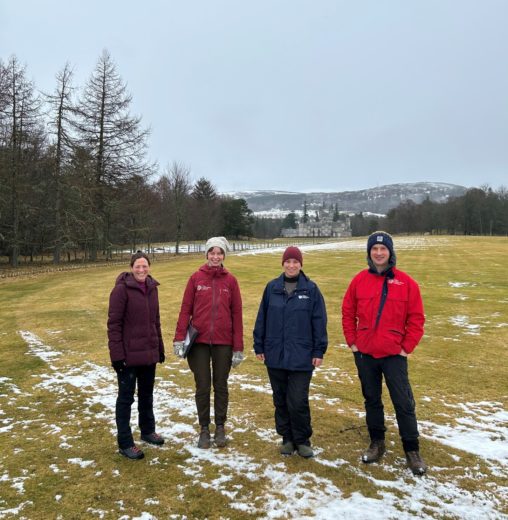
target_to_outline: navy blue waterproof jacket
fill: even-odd
[[[301,270],[296,289],[289,297],[284,287],[284,274],[268,283],[265,289],[256,320],[254,331],[254,349],[256,354],[264,354],[266,366],[270,368],[298,371],[310,371],[314,369],[312,362],[313,358],[323,358],[327,348],[327,315],[324,299],[317,285],[313,282]]]

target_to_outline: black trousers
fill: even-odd
[[[131,407],[134,400],[134,395],[137,382],[138,392],[138,397],[139,427],[143,436],[155,432],[155,419],[153,411],[153,394],[156,364],[143,366],[127,367],[117,374],[118,378],[118,395],[116,403],[116,412],[117,436],[119,448],[124,449],[134,446],[134,442],[130,425],[131,411]]]
[[[356,351],[354,354],[362,389],[363,396],[365,400],[366,420],[371,440],[380,440],[385,438],[384,408],[382,400],[382,381],[383,375],[395,410],[401,440],[405,451],[419,450],[418,436],[419,436],[415,411],[415,403],[408,376],[408,362],[407,357],[398,355],[381,358],[376,358]]]
[[[232,346],[224,345],[210,345],[198,343],[193,345],[187,357],[190,368],[194,375],[195,383],[196,387],[195,398],[199,422],[200,426],[208,426],[210,423],[210,405],[211,387],[213,381],[214,397],[214,413],[216,425],[224,425],[227,419],[228,399],[229,395],[228,390],[228,379],[231,367],[232,357]]]
[[[309,402],[309,389],[312,376],[312,371],[294,371],[279,369],[275,369],[267,367],[269,377],[273,393],[273,400],[275,408],[275,423],[277,433],[283,437],[283,442],[293,441],[297,445],[305,444],[310,445],[310,438],[312,435],[311,418]]]

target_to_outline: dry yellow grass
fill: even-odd
[[[508,368],[506,346],[508,335],[508,287],[504,262],[508,252],[507,238],[443,237],[405,238],[394,239],[408,246],[398,250],[399,266],[420,282],[427,316],[426,335],[410,361],[410,372],[423,434],[422,451],[431,469],[428,478],[417,480],[406,471],[396,428],[389,419],[389,449],[382,465],[362,466],[358,456],[368,440],[361,415],[363,406],[352,357],[344,346],[340,326],[340,302],[350,278],[365,265],[363,249],[316,250],[304,254],[304,271],[320,285],[328,307],[330,344],[323,368],[313,377],[312,404],[316,460],[305,461],[297,456],[282,460],[277,453],[271,397],[264,367],[252,356],[252,328],[262,291],[267,281],[280,273],[280,254],[228,256],[226,264],[240,281],[244,305],[245,346],[248,359],[232,374],[229,434],[232,439],[228,448],[199,454],[193,447],[196,432],[192,378],[185,363],[172,357],[171,341],[185,282],[202,261],[198,256],[153,264],[152,273],[159,280],[162,321],[168,360],[158,371],[156,393],[159,427],[169,440],[162,449],[147,447],[145,460],[133,463],[117,455],[114,434],[114,373],[109,367],[106,333],[107,301],[119,267],[49,274],[0,282],[0,518],[151,518],[232,518],[326,516],[319,504],[327,499],[337,519],[355,504],[359,517],[362,508],[373,518],[370,508],[387,511],[385,518],[416,514],[436,518],[459,517],[461,495],[465,511],[502,516],[508,514],[507,490],[508,460],[500,464],[465,449],[447,446],[439,436],[439,427],[475,432],[465,419],[481,423],[508,410]],[[44,361],[19,333],[27,330],[42,342],[41,349],[59,354]],[[507,425],[492,428],[492,437],[506,435]],[[385,403],[388,416],[394,415],[389,401]]]

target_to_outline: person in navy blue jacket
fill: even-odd
[[[267,284],[260,305],[254,329],[254,348],[257,359],[265,363],[272,388],[275,411],[276,432],[283,437],[280,451],[281,455],[291,455],[296,450],[300,456],[307,458],[314,456],[310,441],[312,433],[309,399],[309,388],[314,368],[321,366],[327,347],[327,317],[324,299],[317,285],[308,278],[302,270],[303,259],[301,251],[296,247],[288,247],[283,254],[282,261],[284,272],[277,278]]]

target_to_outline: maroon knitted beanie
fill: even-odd
[[[289,259],[293,259],[297,260],[303,267],[303,257],[301,252],[299,248],[294,246],[289,246],[284,252],[282,258],[282,263],[283,265],[285,261]]]

